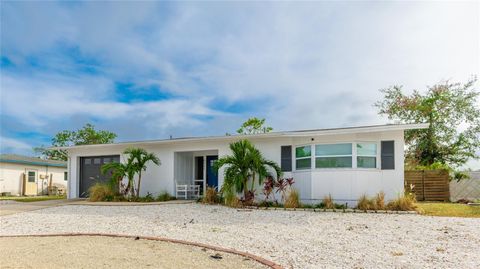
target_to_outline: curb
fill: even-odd
[[[64,205],[69,205],[90,206],[146,206],[159,205],[180,204],[186,204],[195,203],[195,201],[186,200],[171,200],[173,201],[157,202],[100,202],[102,201],[97,202],[83,201],[78,202],[74,202],[66,204]]]
[[[197,247],[206,248],[211,250],[223,252],[237,255],[242,256],[248,258],[273,269],[284,269],[283,267],[276,263],[256,255],[245,252],[240,251],[233,249],[214,246],[207,244],[168,238],[148,236],[139,236],[116,234],[92,233],[63,233],[58,234],[48,234],[26,235],[0,235],[0,238],[25,237],[51,237],[66,236],[64,237],[73,236],[101,236],[105,237],[126,238],[135,239],[137,238],[147,240],[166,242],[187,245]]]
[[[313,208],[294,208],[272,207],[261,207],[251,206],[247,206],[243,208],[258,210],[263,210],[286,211],[295,211],[314,212],[347,213],[357,213],[380,214],[410,214],[415,215],[420,214],[416,211],[403,211],[381,210],[372,210],[346,209],[335,209]]]

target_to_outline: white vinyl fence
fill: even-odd
[[[475,172],[469,172],[470,176],[470,179],[465,179],[458,182],[455,180],[450,181],[450,200],[454,202],[462,199],[466,199],[472,201],[480,199],[480,170]]]

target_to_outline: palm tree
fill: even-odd
[[[151,161],[152,162],[157,165],[160,165],[160,161],[158,157],[153,153],[148,153],[145,149],[139,148],[130,148],[124,151],[124,153],[130,155],[129,159],[131,160],[135,167],[136,171],[138,174],[138,180],[136,192],[136,196],[139,197],[140,191],[141,181],[142,175],[142,171],[145,171],[147,167],[146,164]]]
[[[224,173],[224,182],[222,188],[225,191],[243,192],[243,199],[246,200],[249,198],[253,199],[253,196],[248,194],[253,192],[253,191],[257,177],[260,185],[264,178],[269,175],[268,168],[273,168],[277,177],[280,177],[281,173],[280,167],[275,162],[267,160],[263,157],[259,150],[255,148],[251,142],[247,140],[241,140],[237,142],[231,143],[229,147],[232,152],[232,156],[226,156],[221,158],[215,162],[214,167],[217,171],[222,167],[226,166]],[[248,187],[248,180],[251,180],[251,191]]]
[[[103,165],[101,169],[102,174],[111,173],[110,185],[113,190],[116,186],[118,192],[124,195],[128,195],[131,191],[131,185],[134,179],[134,176],[136,172],[135,166],[132,163],[130,159],[125,163],[118,163],[114,162]],[[122,188],[122,180],[126,177],[128,180],[128,184],[126,188]]]

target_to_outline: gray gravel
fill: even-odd
[[[210,244],[249,252],[277,262],[288,268],[480,268],[480,219],[464,218],[429,217],[417,215],[362,214],[346,213],[327,213],[280,211],[241,211],[220,206],[209,206],[198,204],[173,204],[169,205],[135,206],[62,206],[0,217],[0,235],[39,234],[75,232],[97,232],[166,237]]]

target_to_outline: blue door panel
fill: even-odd
[[[218,175],[214,169],[213,170],[213,165],[216,160],[218,160],[218,156],[207,156],[207,160],[206,158],[207,164],[207,186],[210,187],[218,187]]]

